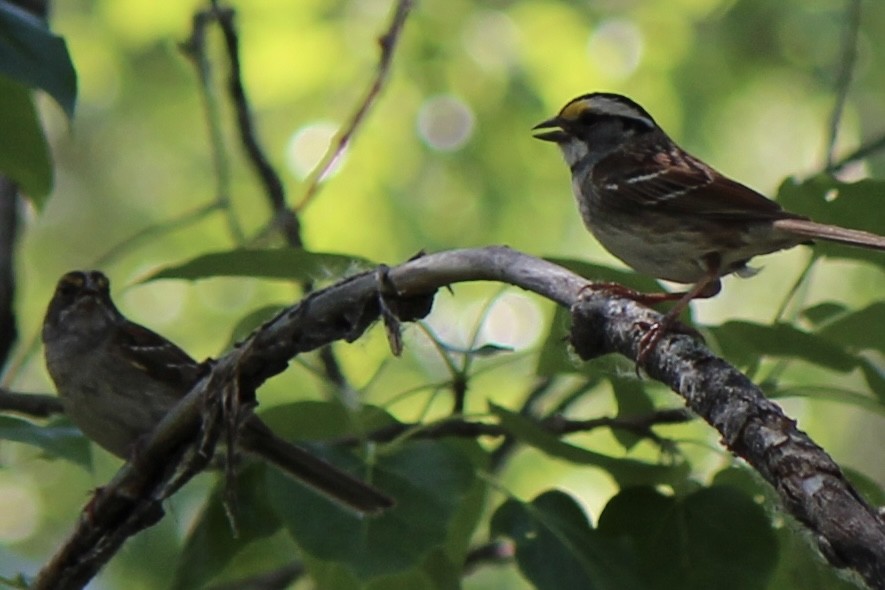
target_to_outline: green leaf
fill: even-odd
[[[187,537],[177,565],[172,586],[173,590],[184,590],[204,587],[209,581],[239,579],[281,566],[292,561],[295,556],[282,554],[273,548],[280,546],[279,540],[261,552],[250,552],[250,559],[235,568],[229,567],[238,555],[256,541],[270,536],[280,529],[280,522],[268,502],[265,477],[266,467],[262,464],[253,464],[239,474],[231,484],[235,492],[235,515],[236,531],[232,530],[231,521],[223,505],[227,482],[219,481]],[[219,573],[227,568],[226,576],[219,577]]]
[[[517,562],[521,571],[538,590],[625,590],[646,588],[635,575],[635,557],[629,550],[593,530],[580,506],[568,495],[559,491],[548,491],[534,499],[530,504],[511,499],[501,505],[492,517],[491,528],[492,535],[509,537],[515,542]]]
[[[561,306],[556,306],[550,329],[540,352],[536,372],[537,376],[548,377],[563,373],[571,373],[578,372],[579,361],[573,359],[569,352],[569,345],[568,341],[571,322],[571,316],[569,310]]]
[[[772,487],[764,481],[760,475],[754,470],[741,463],[736,462],[715,474],[711,482],[711,487],[726,486],[736,488],[751,498],[769,499],[772,502],[777,502],[777,496]]]
[[[629,542],[637,552],[638,569],[649,588],[660,590],[750,590],[766,588],[777,563],[777,540],[763,508],[742,492],[732,487],[718,486],[699,490],[682,498],[664,496],[651,488],[634,488],[623,491],[610,500],[600,516],[598,530],[611,538]]]
[[[885,181],[877,180],[864,180],[854,183],[846,183],[836,180],[828,175],[820,175],[801,182],[794,179],[787,179],[778,189],[778,201],[786,209],[809,217],[817,222],[837,225],[848,228],[863,230],[879,234],[882,230],[881,215],[871,214],[882,210],[882,196],[885,192]],[[885,266],[885,258],[880,253],[869,249],[846,246],[818,240],[814,247],[815,255],[866,261],[879,266]]]
[[[788,324],[763,325],[745,321],[730,321],[718,326],[708,328],[714,335],[722,350],[723,356],[733,363],[745,366],[755,362],[762,356],[799,358],[814,364],[842,372],[846,372],[860,365],[860,359],[824,338],[814,334],[810,334]]]
[[[639,379],[618,377],[610,375],[608,379],[611,384],[618,407],[617,417],[633,417],[651,414],[655,408],[645,385]],[[641,441],[642,437],[626,430],[616,428],[611,431],[616,440],[628,450],[632,448]]]
[[[826,323],[846,313],[847,309],[844,305],[832,302],[824,302],[805,309],[801,312],[802,317],[816,326]]]
[[[881,326],[885,326],[885,301],[879,301],[860,310],[845,314],[824,326],[818,333],[822,337],[852,350],[869,349],[885,354],[885,340],[882,336]]]
[[[144,278],[142,282],[159,279],[183,279],[194,280],[222,276],[231,276],[289,280],[301,282],[344,275],[356,271],[371,268],[372,264],[364,258],[347,255],[309,252],[304,250],[291,248],[279,248],[277,249],[239,249],[205,254],[176,265],[164,267]]]
[[[490,403],[490,411],[499,418],[501,425],[521,442],[542,451],[550,456],[578,464],[595,466],[605,471],[622,487],[663,483],[679,486],[688,476],[691,467],[683,461],[672,465],[657,465],[627,458],[616,458],[566,443],[556,436],[545,431],[526,418],[505,408]]]
[[[396,506],[377,517],[363,518],[314,493],[304,486],[276,472],[268,472],[269,498],[292,536],[304,553],[312,576],[320,588],[361,587],[379,578],[408,575],[427,567],[427,560],[438,551],[446,551],[457,574],[461,572],[463,556],[454,556],[449,549],[452,543],[451,531],[457,528],[463,535],[465,527],[453,525],[464,510],[478,517],[484,494],[477,491],[485,486],[474,475],[475,465],[464,447],[477,444],[445,441],[410,441],[389,454],[381,454],[368,472],[365,467],[356,468],[356,458],[346,452],[324,453],[326,459],[363,477],[395,498]],[[471,533],[476,522],[476,518],[468,528]]]
[[[858,470],[848,467],[842,467],[843,472],[854,487],[866,498],[868,502],[874,506],[885,506],[885,488],[881,485],[873,478]]]
[[[628,270],[623,270],[579,260],[573,259],[550,257],[545,257],[545,260],[563,267],[593,282],[602,283],[614,283],[642,292],[663,292],[661,285],[653,278]]]
[[[92,464],[91,447],[89,440],[83,436],[79,430],[65,418],[55,420],[44,426],[37,425],[23,419],[7,416],[0,416],[0,439],[18,442],[35,446],[43,450],[47,458],[62,458],[82,466],[87,469],[91,469]]]
[[[66,113],[69,119],[73,117],[77,91],[77,77],[64,40],[50,32],[45,21],[19,8],[4,0],[0,0],[0,73],[26,87],[42,89],[52,97]]]
[[[386,426],[395,422],[394,418],[383,410],[374,406],[364,405],[357,410],[352,410],[337,402],[311,401],[301,401],[276,406],[260,412],[260,417],[280,436],[289,440],[326,440],[358,435]]]
[[[872,390],[880,395],[875,399],[869,395],[849,390],[826,387],[794,386],[782,386],[778,384],[770,384],[765,387],[765,395],[771,399],[796,398],[804,398],[847,404],[885,416],[885,386]]]
[[[801,525],[788,518],[785,524],[776,530],[779,557],[776,569],[768,586],[772,589],[831,590],[858,590],[862,586],[852,582],[850,578],[825,561],[818,550],[812,546],[810,537]]]
[[[474,348],[461,348],[441,343],[441,347],[448,352],[466,355],[473,357],[486,358],[496,356],[502,354],[513,353],[516,349],[511,346],[495,344],[496,343],[487,343],[481,346]]]
[[[53,173],[49,149],[36,113],[31,94],[26,88],[0,74],[0,134],[3,138],[0,148],[0,171],[19,184],[25,194],[32,199],[35,206],[41,207],[52,188],[53,182]]]

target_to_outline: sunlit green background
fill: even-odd
[[[535,255],[577,258],[619,266],[584,230],[573,204],[567,171],[554,147],[532,139],[530,129],[576,95],[595,90],[622,92],[641,102],[679,143],[726,173],[770,195],[787,176],[807,177],[823,170],[848,3],[834,0],[499,1],[421,0],[405,27],[387,88],[321,193],[301,213],[308,249],[353,254],[394,265],[418,252],[503,243]],[[176,340],[199,359],[225,350],[237,321],[258,307],[295,301],[299,292],[287,284],[253,280],[161,281],[135,284],[150,269],[238,245],[228,227],[230,214],[250,237],[269,221],[269,205],[242,155],[224,93],[219,90],[231,178],[232,211],[211,213],[170,233],[154,234],[124,248],[117,246],[142,230],[179,220],[216,198],[216,182],[204,110],[193,66],[178,51],[200,1],[83,0],[54,3],[52,27],[66,38],[79,76],[80,92],[76,116],[71,125],[48,99],[41,102],[56,164],[56,187],[44,211],[26,210],[20,250],[18,308],[22,340],[5,383],[23,391],[52,391],[35,340],[54,281],[66,270],[93,266],[103,257],[123,312]],[[372,79],[378,58],[377,38],[390,18],[391,0],[253,0],[236,3],[245,79],[261,140],[285,181],[290,204],[299,203],[307,176],[339,126],[346,122]],[[5,444],[0,486],[0,570],[33,572],[63,539],[92,488],[109,479],[119,461],[96,451],[94,473],[61,461],[44,461],[29,447]],[[429,325],[452,346],[466,346],[477,329],[481,340],[515,347],[519,358],[472,380],[467,411],[485,412],[488,400],[510,406],[530,388],[535,350],[549,329],[552,305],[512,290],[500,296],[480,327],[481,313],[499,287],[463,286],[439,295]],[[421,419],[428,392],[398,398],[412,387],[447,378],[441,361],[423,333],[411,327],[404,359],[391,359],[383,334],[377,329],[355,344],[336,347],[348,376],[370,403],[385,403],[404,420]],[[863,1],[859,54],[837,143],[837,155],[885,132],[885,2]],[[781,399],[788,412],[839,461],[884,482],[882,418],[843,403]],[[203,476],[169,506],[170,519],[128,543],[94,588],[161,588],[211,476]],[[722,296],[695,305],[695,318],[713,324],[736,317],[770,322],[809,254],[801,248],[762,259],[764,271],[751,281],[728,278]],[[529,452],[518,456],[502,484],[524,499],[557,485],[579,496],[594,519],[615,488],[603,474],[571,468]],[[867,265],[823,261],[800,293],[804,306],[831,299],[860,307],[882,298],[885,273]],[[326,386],[303,366],[295,366],[261,391],[264,404],[330,395]],[[678,431],[702,471],[728,463],[709,428],[701,423]],[[467,578],[467,588],[527,588],[513,568],[487,568]],[[610,397],[601,391],[580,407],[585,417],[612,413]],[[885,175],[885,156],[846,171],[851,179]],[[617,453],[610,435],[599,433],[580,441]],[[217,50],[214,75],[223,84],[227,66]],[[448,410],[450,398],[441,393],[430,413]],[[814,370],[800,364],[791,368],[813,383]],[[661,391],[661,405],[679,406],[679,398]],[[841,376],[838,386],[850,389],[859,376]],[[885,222],[885,207],[869,213]]]

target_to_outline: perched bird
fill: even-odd
[[[586,227],[609,252],[640,273],[675,282],[693,284],[686,292],[643,294],[623,289],[615,292],[647,304],[674,299],[676,304],[660,321],[650,326],[640,341],[637,362],[642,363],[693,298],[714,296],[720,289],[720,278],[731,273],[749,277],[754,271],[747,266],[751,258],[806,243],[812,238],[885,251],[885,236],[819,223],[792,213],[748,187],[726,177],[679,147],[641,106],[623,95],[599,92],[582,95],[568,102],[557,115],[539,124],[534,129],[549,129],[534,137],[558,144],[571,171],[573,191]]]
[[[119,312],[111,299],[108,278],[99,271],[73,271],[61,277],[48,307],[42,331],[46,363],[68,415],[87,437],[118,457],[128,458],[139,440],[152,431],[165,415],[201,378],[203,367],[176,345],[152,331],[130,321]],[[394,502],[389,496],[297,446],[277,437],[258,417],[251,415],[242,426],[237,440],[245,451],[261,457],[327,496],[354,510],[365,513],[375,513],[392,506]]]

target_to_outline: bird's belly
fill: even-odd
[[[67,386],[58,390],[68,417],[86,436],[105,449],[122,458],[128,458],[135,443],[143,436],[150,432],[180,397],[178,393],[165,387],[132,385],[120,386],[115,383],[135,384],[142,383],[125,363],[117,363],[110,368],[96,365],[97,360],[86,354],[76,364],[79,370],[60,375],[63,370],[51,359],[47,357],[47,365],[56,383],[65,382]],[[117,373],[114,378],[97,379],[96,375],[107,375],[111,372]]]
[[[669,231],[665,234],[655,235],[650,232],[641,233],[623,230],[616,226],[606,224],[602,226],[590,226],[591,232],[605,249],[638,272],[653,277],[681,283],[693,283],[705,276],[706,270],[698,258],[687,253],[695,252],[697,241],[690,232]]]

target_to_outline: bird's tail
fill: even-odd
[[[880,250],[885,250],[885,237],[870,232],[845,228],[833,225],[823,224],[804,219],[793,218],[774,220],[773,226],[778,229],[796,235],[816,239],[821,239],[854,246],[870,248]]]
[[[301,447],[291,444],[272,433],[268,427],[254,416],[246,422],[241,432],[240,441],[245,449],[265,459],[314,489],[356,511],[368,514],[375,514],[394,506],[394,501],[391,497],[372,486],[343,471]]]

